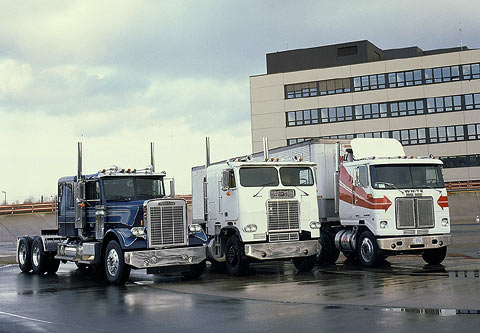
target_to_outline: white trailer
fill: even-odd
[[[350,140],[316,139],[295,145],[269,150],[270,157],[288,159],[296,156],[316,164],[317,195],[320,221],[322,250],[318,260],[322,263],[335,263],[341,250],[347,258],[358,259],[365,267],[373,266],[388,256],[400,254],[420,254],[428,264],[440,264],[446,256],[447,246],[451,244],[449,208],[447,195],[442,174],[442,161],[431,157],[418,157],[406,156],[401,144],[396,139],[357,139]],[[254,154],[252,160],[260,159],[262,154]]]
[[[250,262],[267,260],[292,259],[298,271],[309,271],[315,266],[317,254],[320,252],[318,210],[316,197],[315,168],[314,163],[295,160],[282,160],[275,158],[269,158],[268,153],[254,161],[249,157],[237,158],[227,161],[210,164],[207,139],[207,165],[192,168],[192,203],[193,223],[203,224],[207,230],[208,242],[207,252],[209,260],[217,270],[225,269],[232,275],[242,275],[246,273]]]

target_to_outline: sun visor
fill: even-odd
[[[351,142],[354,158],[355,160],[362,159],[373,157],[379,158],[382,157],[392,157],[405,156],[405,153],[403,147],[399,141],[395,139],[387,138],[354,138]]]

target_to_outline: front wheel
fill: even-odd
[[[422,253],[422,256],[424,260],[427,264],[436,265],[442,263],[446,256],[447,252],[447,247],[441,247],[441,248],[426,250]]]
[[[363,266],[368,267],[373,267],[384,258],[382,255],[377,243],[375,236],[371,232],[367,230],[362,233],[359,238],[357,248],[357,255],[359,260]]]
[[[188,279],[195,279],[200,277],[203,273],[206,266],[206,260],[205,260],[198,264],[190,265],[189,270],[181,273],[183,276]]]
[[[105,270],[106,276],[109,282],[113,284],[119,285],[123,284],[128,280],[130,273],[131,267],[125,264],[123,251],[117,241],[111,240],[108,244],[106,249],[105,256]]]
[[[31,271],[32,269],[32,255],[31,257],[32,242],[31,238],[27,236],[20,238],[17,253],[17,260],[21,271],[27,273]]]
[[[313,256],[299,257],[293,258],[292,260],[296,268],[299,272],[308,272],[312,270],[315,265],[317,260],[316,255],[311,255]]]
[[[249,262],[247,257],[245,256],[243,248],[240,242],[237,237],[233,236],[228,239],[226,246],[226,267],[227,271],[230,275],[237,276],[246,275],[248,271]]]

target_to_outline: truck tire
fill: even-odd
[[[35,274],[39,274],[41,275],[45,273],[47,269],[48,259],[48,257],[43,248],[43,242],[41,237],[37,236],[33,238],[32,244],[32,248],[31,252],[32,258],[31,262],[32,264],[32,269]]]
[[[424,260],[427,264],[433,265],[437,265],[441,263],[442,263],[446,256],[447,252],[447,247],[441,247],[441,248],[426,250],[422,253],[422,256]]]
[[[32,269],[32,258],[31,256],[32,242],[31,238],[27,236],[20,238],[17,253],[17,260],[21,271],[27,273],[31,271]]]
[[[226,244],[226,266],[227,272],[231,275],[235,276],[239,276],[246,275],[248,271],[249,263],[248,258],[245,256],[243,247],[239,240],[236,236],[231,236],[228,240]]]
[[[46,268],[47,274],[53,274],[57,272],[60,264],[60,260],[59,259],[55,259],[55,254],[54,252],[51,252],[47,253],[48,260],[47,261],[47,270]]]
[[[379,248],[375,237],[370,231],[366,230],[360,236],[358,241],[357,250],[357,256],[361,264],[365,267],[373,267],[381,261],[385,257],[381,253]]]
[[[321,231],[320,236],[320,240],[322,247],[321,251],[317,256],[317,263],[320,265],[330,265],[335,264],[339,257],[340,251],[335,247],[334,240],[330,237],[329,233],[325,231]]]
[[[124,259],[124,255],[122,250],[118,242],[114,240],[111,240],[106,247],[104,265],[105,263],[105,273],[108,280],[111,284],[119,285],[123,284],[128,280],[130,273],[131,267],[125,264]]]
[[[299,272],[308,272],[312,270],[316,263],[317,259],[317,255],[311,255],[313,256],[299,257],[293,258],[292,260],[296,268]]]
[[[206,266],[206,260],[205,260],[198,264],[190,265],[189,270],[181,273],[187,279],[195,279],[200,277],[203,273]]]

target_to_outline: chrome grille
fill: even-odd
[[[299,206],[298,201],[292,200],[281,200],[275,201],[271,200],[273,201],[268,201],[268,231],[287,230],[299,230]]]
[[[433,208],[433,197],[412,197],[408,198],[396,198],[396,221],[398,229],[402,229],[429,228],[434,227],[435,222]]]
[[[293,233],[278,233],[270,234],[269,237],[269,241],[272,242],[292,241],[300,240],[299,239],[299,233],[297,232]]]
[[[185,244],[186,242],[186,224],[184,220],[184,205],[161,205],[157,206],[149,206],[149,222],[150,228],[148,231],[150,246],[159,246]]]
[[[435,223],[434,217],[433,204],[433,197],[423,197],[421,198],[416,198],[417,208],[417,212],[418,220],[417,218],[418,227],[422,228],[433,227]]]

